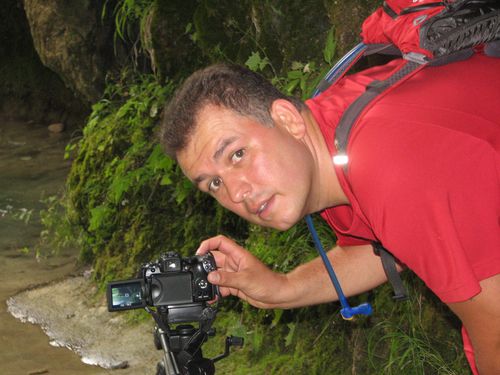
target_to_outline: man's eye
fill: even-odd
[[[231,160],[234,164],[235,163],[241,160],[245,153],[244,149],[239,149],[231,156]]]
[[[222,183],[222,180],[218,177],[213,179],[212,179],[209,184],[209,191],[211,192],[215,192],[218,190]]]

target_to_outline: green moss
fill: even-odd
[[[122,83],[108,89],[108,97],[95,105],[81,140],[68,179],[68,214],[72,222],[79,227],[83,238],[82,260],[94,263],[96,281],[103,283],[115,277],[129,277],[135,274],[140,264],[151,260],[160,253],[171,250],[177,251],[185,255],[192,254],[201,239],[223,229],[244,231],[246,226],[226,212],[215,206],[214,202],[199,194],[188,194],[193,188],[184,177],[178,167],[164,155],[155,139],[155,127],[160,107],[173,90],[171,84],[159,85],[152,76],[145,76],[127,85]]]

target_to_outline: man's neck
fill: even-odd
[[[314,211],[319,211],[332,206],[349,204],[349,201],[340,184],[339,179],[335,170],[332,159],[325,140],[318,124],[312,114],[311,110],[305,109],[301,113],[307,125],[308,139],[309,145],[316,161],[316,169],[314,172],[314,176],[316,186],[315,190],[311,209]]]

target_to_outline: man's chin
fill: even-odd
[[[274,222],[268,222],[260,221],[256,223],[254,223],[265,227],[266,227],[278,230],[279,231],[285,231],[289,229],[296,224],[296,222],[290,223],[282,222],[278,223]]]

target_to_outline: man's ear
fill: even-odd
[[[296,108],[294,104],[287,100],[283,99],[277,99],[272,103],[270,112],[273,120],[276,126],[281,126],[285,129],[292,135],[297,138],[301,138],[305,135],[306,131],[306,124],[304,119],[300,111]]]

